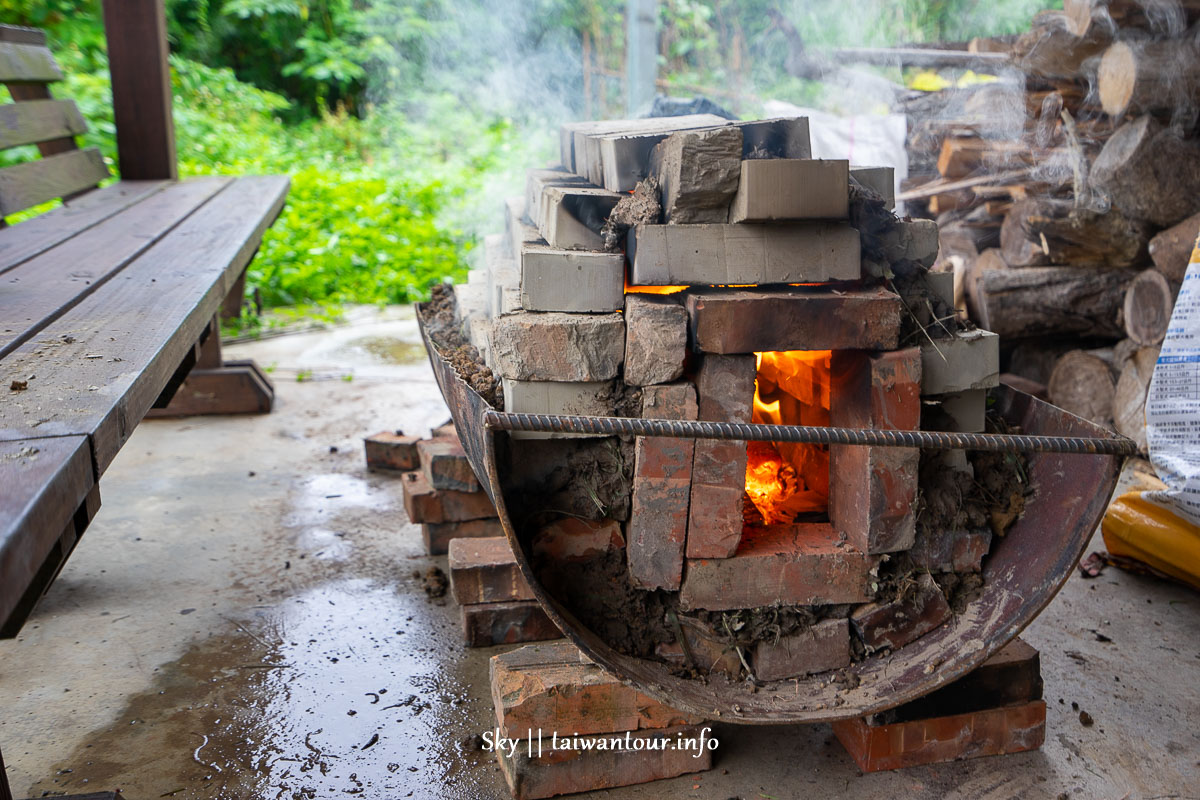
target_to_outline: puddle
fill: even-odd
[[[308,477],[299,482],[291,496],[292,510],[283,517],[283,524],[288,527],[305,526],[320,522],[327,524],[341,512],[366,509],[381,512],[391,511],[396,505],[393,492],[386,484],[373,485],[359,476],[345,473],[328,473]]]
[[[486,662],[467,669],[450,609],[432,606],[423,595],[402,593],[365,579],[348,579],[306,589],[231,625],[229,631],[196,644],[182,658],[159,669],[149,690],[133,698],[115,725],[94,735],[54,772],[55,778],[32,787],[32,794],[123,787],[128,796],[191,798],[328,798],[345,794],[365,798],[472,798],[498,796],[499,780],[490,756],[463,743],[489,726],[490,702],[468,696],[471,681],[486,682]]]
[[[359,338],[346,343],[344,349],[358,355],[365,354],[378,363],[397,365],[405,365],[418,363],[427,360],[426,350],[422,344],[403,340],[396,337],[378,335]]]

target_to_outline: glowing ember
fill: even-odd
[[[829,480],[829,448],[818,445],[755,442],[749,444],[746,483],[747,493],[768,524],[789,524],[801,513],[826,511],[828,504]],[[757,423],[828,426],[830,399],[829,385],[831,352],[826,351],[759,352],[753,421]]]
[[[638,293],[667,295],[681,292],[689,287],[683,286],[666,285],[662,286],[632,285],[626,283],[625,288],[625,293]]]

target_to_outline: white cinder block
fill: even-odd
[[[932,343],[927,341],[921,346],[922,366],[922,395],[940,395],[994,387],[999,384],[999,336],[991,332],[978,329],[969,331],[960,331],[952,337],[937,339]]]

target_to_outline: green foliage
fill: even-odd
[[[430,284],[461,275],[458,241],[439,228],[436,218],[439,202],[436,184],[415,189],[378,177],[350,178],[311,166],[293,174],[288,206],[264,239],[260,253],[250,268],[249,281],[262,290],[263,298],[269,305],[292,305],[308,299],[341,302],[402,302],[423,297]],[[312,209],[322,209],[323,218],[313,218]]]
[[[292,306],[300,310],[246,323],[253,332],[298,314],[322,318],[340,303],[404,302],[426,296],[431,282],[463,278],[480,230],[500,227],[499,199],[522,185],[524,167],[548,161],[556,152],[555,123],[566,117],[621,115],[624,107],[622,86],[626,0],[166,0],[180,169],[184,175],[278,173],[292,176],[290,200],[249,269],[250,284],[267,307]],[[676,94],[703,93],[745,115],[768,96],[805,104],[820,103],[820,85],[786,75],[789,42],[772,15],[777,11],[794,25],[807,47],[897,44],[1016,32],[1045,4],[1039,0],[772,0],[660,0],[660,75]],[[98,0],[0,0],[0,19],[46,29],[68,79],[58,94],[76,99],[91,127],[84,144],[98,146],[115,169],[115,132]],[[0,155],[0,160],[29,157],[28,150]]]

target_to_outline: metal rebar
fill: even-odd
[[[909,430],[890,430],[774,425],[682,420],[510,413],[490,410],[484,414],[483,424],[492,430],[613,435],[624,435],[752,441],[788,442],[814,444],[861,445],[949,450],[957,449],[1002,452],[1041,452],[1125,456],[1136,455],[1138,448],[1133,440],[1119,436],[1109,438],[1040,436],[1020,434],[988,434]]]

